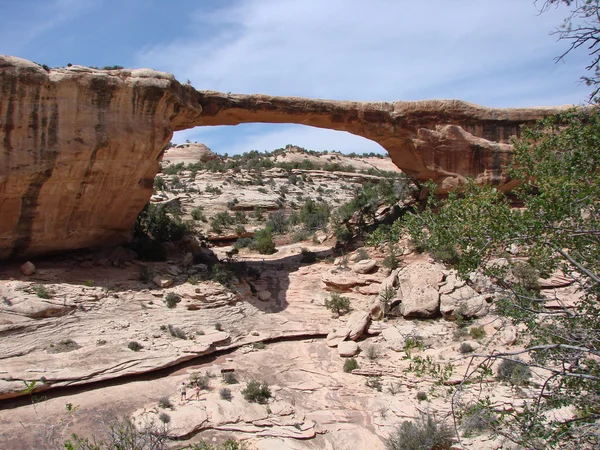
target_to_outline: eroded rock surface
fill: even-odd
[[[259,95],[241,95],[195,90],[192,86],[180,84],[172,75],[147,69],[100,70],[77,66],[47,71],[35,63],[15,57],[0,56],[0,85],[2,92],[0,109],[0,259],[123,242],[127,240],[137,216],[152,194],[153,182],[162,153],[175,131],[206,125],[232,125],[251,122],[294,123],[345,131],[376,141],[386,149],[397,166],[417,180],[434,180],[442,193],[462,183],[469,175],[481,183],[491,183],[506,191],[513,185],[501,168],[510,160],[512,149],[508,142],[521,126],[561,110],[557,108],[514,109],[490,109],[456,100],[438,100],[411,102],[353,102]]]

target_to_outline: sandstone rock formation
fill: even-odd
[[[0,259],[121,242],[126,241],[138,214],[150,198],[161,154],[175,131],[206,125],[233,125],[252,122],[294,123],[345,131],[376,141],[387,150],[395,164],[418,181],[435,180],[441,193],[457,186],[469,175],[481,183],[491,183],[506,191],[513,185],[501,168],[511,156],[510,138],[518,133],[519,127],[561,110],[557,108],[520,109],[490,109],[456,100],[438,100],[411,102],[353,102],[259,95],[240,95],[195,90],[192,86],[179,84],[172,75],[146,69],[100,70],[77,66],[47,71],[37,64],[16,57],[0,56],[0,87],[2,94],[0,105]]]

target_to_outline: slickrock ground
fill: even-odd
[[[333,253],[334,240],[325,232],[291,244],[289,236],[278,237],[278,252],[264,256],[243,249],[235,259],[252,267],[257,275],[235,280],[229,288],[213,281],[196,281],[207,270],[204,264],[192,262],[182,248],[171,246],[167,262],[140,262],[122,247],[99,251],[87,251],[33,261],[36,265],[3,264],[0,273],[0,449],[58,448],[73,433],[101,438],[114,418],[132,417],[140,424],[158,420],[160,414],[169,414],[170,448],[183,448],[201,440],[219,443],[230,437],[245,441],[249,449],[384,449],[385,439],[399,423],[426,411],[452,423],[451,400],[471,358],[458,350],[466,341],[473,351],[518,348],[519,331],[490,313],[496,294],[490,281],[476,276],[467,283],[426,255],[415,254],[405,240],[396,244],[401,267],[391,272],[382,265],[388,249],[369,247],[343,255]],[[204,171],[192,178],[190,170],[163,177],[169,186],[176,176],[183,180],[179,189],[158,190],[155,201],[179,200],[184,217],[190,217],[192,209],[201,205],[208,218],[231,208],[226,203],[238,195],[238,207],[246,202],[249,209],[272,202],[278,209],[282,186],[289,190],[285,197],[324,198],[329,204],[342,204],[364,180],[378,181],[377,175],[310,170],[296,172],[304,186],[293,185],[280,169],[263,170],[264,185],[249,184],[241,194],[232,174]],[[516,408],[535,393],[535,388],[512,388],[487,376],[478,391],[464,390],[453,398],[459,405],[468,405],[479,394],[488,397],[497,410]],[[310,155],[295,148],[275,157],[287,161],[310,160],[390,169],[388,158],[348,158],[338,154]],[[251,379],[269,384],[273,396],[264,406],[247,402],[240,393]],[[576,302],[577,294],[560,275],[542,282],[549,296],[560,291],[560,297]],[[485,433],[463,438],[464,447],[478,449],[504,449],[502,440],[487,438]],[[325,307],[333,292],[350,299],[352,311],[338,317]],[[180,384],[208,375],[209,389],[201,390],[197,399],[191,386],[184,401],[180,400]],[[457,310],[474,318],[467,328],[460,328],[455,320]],[[212,249],[223,259],[231,248],[231,237]],[[344,361],[354,354],[359,366],[351,373],[343,372]],[[225,384],[221,371],[233,372],[239,384]],[[243,170],[236,174],[238,182],[257,178]],[[169,293],[182,299],[171,309],[166,304]],[[247,228],[264,227],[264,222],[252,219]],[[230,389],[232,400],[221,399],[222,388]],[[206,193],[207,184],[222,190],[222,194]],[[485,331],[474,337],[467,331],[479,327]],[[315,252],[316,261],[306,260],[306,250]],[[286,199],[283,209],[289,213],[296,211]],[[138,352],[130,349],[132,341],[142,346]],[[381,300],[390,290],[388,307]],[[205,221],[196,225],[208,233]],[[212,160],[204,147],[200,153]],[[226,237],[227,230],[214,240]]]

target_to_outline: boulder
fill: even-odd
[[[326,338],[326,343],[328,347],[335,347],[345,340],[349,333],[349,328],[341,328],[343,329],[338,329],[329,333]]]
[[[31,276],[35,273],[36,269],[35,265],[29,261],[25,262],[20,268],[22,273],[27,276]]]
[[[452,319],[456,318],[456,312],[460,312],[461,316],[467,318],[478,318],[487,315],[489,311],[491,300],[490,296],[485,294],[479,294],[467,284],[451,292],[440,295],[440,311],[444,317]]]
[[[344,341],[339,343],[337,347],[339,356],[344,357],[351,357],[357,354],[359,350],[359,347],[357,343],[353,341]]]
[[[390,349],[394,351],[399,352],[404,350],[405,342],[405,338],[396,327],[389,327],[384,329],[381,334],[385,340],[387,345]]]
[[[507,327],[501,332],[500,337],[500,341],[505,345],[509,346],[514,345],[517,341],[518,337],[518,333],[517,328],[513,326],[508,326],[510,327]]]
[[[329,287],[336,288],[334,289],[348,290],[358,285],[363,285],[367,283],[363,280],[360,280],[354,275],[350,272],[339,272],[333,269],[321,275],[322,281]]]
[[[356,340],[364,333],[367,328],[370,321],[370,317],[368,312],[360,311],[356,311],[351,313],[348,319],[347,326],[349,330],[348,335],[348,339],[352,340]]]
[[[169,277],[157,275],[152,280],[155,285],[161,288],[167,288],[173,285],[173,279]]]
[[[439,264],[420,261],[401,270],[398,274],[398,279],[400,287],[397,292],[398,297],[401,301],[400,310],[402,315],[406,318],[412,317],[421,318],[431,318],[438,315],[440,302],[438,288],[444,277],[444,268]]]
[[[187,252],[182,259],[182,265],[185,267],[190,266],[193,262],[193,255],[191,252]]]
[[[261,301],[267,301],[271,299],[271,293],[268,291],[259,291],[257,294],[257,298]]]
[[[363,260],[359,261],[352,266],[352,270],[355,272],[360,274],[364,274],[368,273],[373,270],[376,266],[377,265],[375,260],[371,259],[366,259],[368,260]]]
[[[384,317],[384,307],[385,307],[382,303],[380,299],[380,297],[375,297],[372,301],[369,307],[369,313],[372,320],[382,320]]]

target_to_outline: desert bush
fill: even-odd
[[[299,230],[293,233],[292,238],[292,242],[295,243],[303,241],[309,238],[311,233],[307,230],[302,229],[304,230]]]
[[[465,354],[470,353],[474,351],[473,347],[467,342],[462,342],[459,348],[459,352],[463,354]]]
[[[364,248],[360,248],[356,251],[356,255],[355,262],[356,262],[369,259],[370,258],[368,253],[367,252]]]
[[[166,242],[179,240],[192,233],[192,228],[191,223],[183,222],[177,214],[172,212],[169,213],[166,206],[149,203],[142,211],[138,217],[134,229],[134,236],[141,238],[150,236],[156,240]]]
[[[532,374],[530,368],[525,362],[521,361],[517,358],[513,359],[503,359],[498,366],[496,378],[501,381],[506,381],[513,385],[521,386],[522,385],[527,385]]]
[[[190,375],[189,384],[192,386],[197,386],[202,390],[210,390],[210,377],[208,374],[200,375],[196,373],[194,373]]]
[[[158,175],[155,177],[154,184],[154,188],[157,190],[165,190],[167,186],[166,185],[164,178]]]
[[[169,324],[168,326],[167,324],[167,329],[171,336],[174,337],[185,340],[187,339],[187,336],[185,332],[181,329],[177,327],[173,326]]]
[[[153,421],[145,423],[140,426],[136,425],[131,419],[126,418],[110,424],[105,438],[98,441],[94,438],[90,439],[81,437],[73,433],[69,440],[65,441],[61,448],[68,450],[106,450],[127,449],[132,450],[145,449],[160,450],[164,449],[168,438],[168,428],[167,423],[163,422],[157,423]]]
[[[458,413],[460,427],[464,436],[467,437],[479,435],[495,426],[498,422],[498,417],[487,404],[475,403],[465,408]]]
[[[42,284],[36,284],[31,287],[31,288],[33,292],[37,295],[37,297],[44,299],[48,299],[52,298],[52,294],[50,290],[49,290]]]
[[[376,391],[381,392],[383,388],[380,377],[372,376],[366,378],[365,384],[366,386],[376,390]]]
[[[235,223],[240,224],[247,224],[248,222],[246,215],[243,211],[237,210],[239,211],[236,211],[233,218]]]
[[[231,401],[232,399],[232,394],[230,389],[228,388],[221,388],[219,392],[220,397],[222,400]]]
[[[173,292],[168,292],[164,298],[164,302],[165,302],[167,307],[170,308],[174,308],[178,305],[177,304],[181,302],[181,297],[177,294]]]
[[[164,396],[165,397],[161,397],[158,402],[158,407],[164,409],[171,409],[173,408],[173,404],[172,403],[168,397]]]
[[[49,347],[48,353],[64,353],[73,351],[78,349],[82,347],[78,343],[72,339],[64,339],[55,344],[50,344],[50,349]]]
[[[191,210],[191,215],[194,220],[198,221],[207,222],[207,219],[204,213],[200,207],[196,207]]]
[[[141,344],[135,341],[130,341],[127,346],[128,346],[129,349],[136,352],[137,352],[144,348],[143,347]]]
[[[397,256],[396,251],[392,243],[390,242],[388,246],[388,253],[382,262],[383,266],[391,270],[394,270],[399,267],[399,261]]]
[[[286,232],[288,228],[288,224],[284,213],[280,210],[270,213],[267,221],[266,226],[271,229],[272,233],[281,234]]]
[[[347,373],[351,373],[353,370],[359,368],[358,363],[356,359],[354,358],[349,358],[344,362],[343,370]]]
[[[369,360],[373,361],[379,358],[380,354],[379,348],[377,346],[373,345],[365,345],[363,350],[364,354]]]
[[[247,382],[245,389],[241,391],[242,394],[247,401],[253,403],[258,403],[263,404],[267,402],[271,397],[271,393],[269,388],[267,384],[252,380],[252,381]]]
[[[485,338],[487,333],[486,333],[485,329],[481,326],[474,326],[476,327],[471,327],[469,330],[469,335],[474,339],[481,339]]]
[[[300,220],[308,230],[312,230],[324,228],[328,222],[330,214],[330,208],[326,203],[322,202],[318,203],[310,198],[306,200],[299,213]]]
[[[239,250],[239,249],[251,246],[252,240],[253,239],[244,237],[245,238],[240,238],[236,240],[232,247]]]
[[[261,350],[265,349],[266,348],[266,344],[263,342],[254,342],[252,345],[254,349]]]
[[[223,381],[227,384],[238,384],[238,381],[236,376],[234,372],[226,372],[222,374]]]
[[[272,234],[268,228],[264,229],[258,230],[255,233],[253,240],[250,246],[251,249],[256,251],[261,254],[272,254],[277,252],[276,248],[272,238]]]
[[[350,300],[346,297],[344,297],[337,293],[331,293],[330,299],[325,301],[325,307],[330,310],[339,315],[342,315],[351,311]]]
[[[469,336],[469,333],[467,329],[463,327],[460,327],[454,331],[453,334],[453,338],[456,342],[457,341],[461,340]]]
[[[163,412],[161,412],[158,417],[159,421],[165,424],[166,424],[170,423],[171,419],[171,418],[167,413]]]
[[[446,450],[451,448],[454,439],[454,434],[452,428],[446,424],[435,419],[432,415],[427,414],[423,414],[414,421],[407,421],[400,424],[391,434],[386,443],[387,450]]]
[[[214,326],[217,331],[222,331],[223,327],[222,329],[222,324],[220,322],[216,322]]]
[[[422,391],[418,391],[420,392],[417,392],[416,397],[418,401],[426,401],[427,399],[428,398],[426,393]]]

